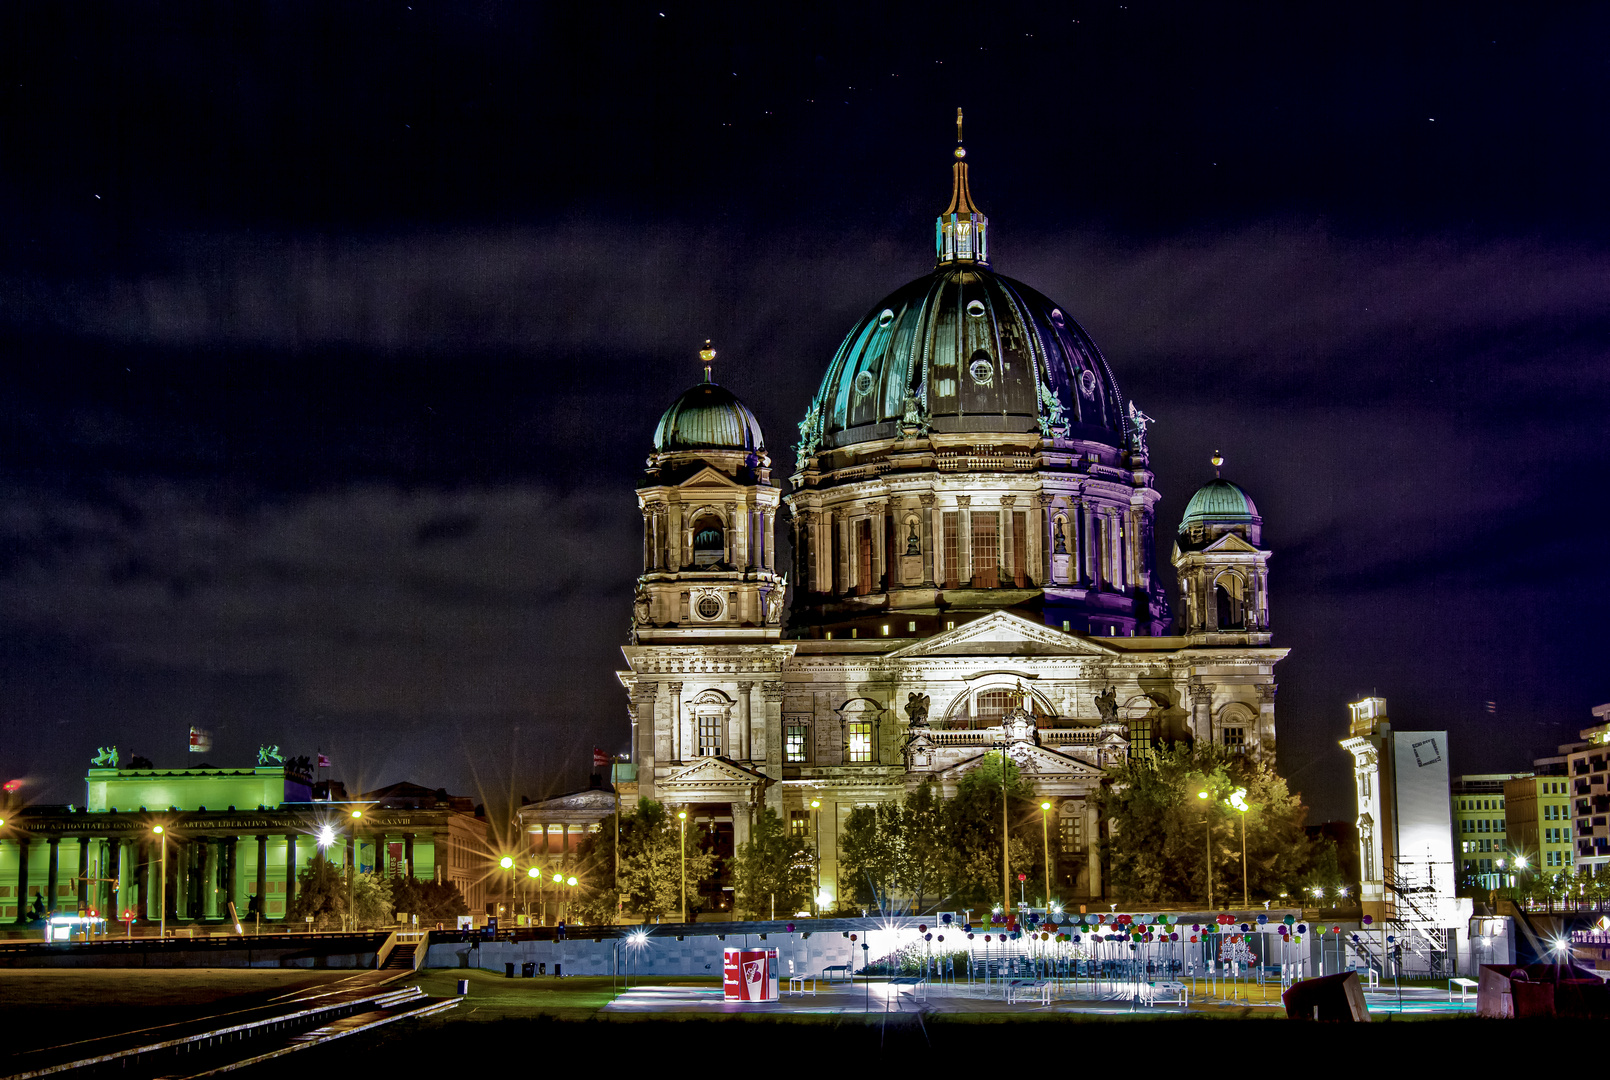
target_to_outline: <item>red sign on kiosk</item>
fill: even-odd
[[[725,1001],[762,1002],[779,1000],[778,949],[744,949],[728,948],[723,950],[723,980]]]

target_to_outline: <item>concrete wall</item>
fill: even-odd
[[[777,948],[782,978],[789,975],[788,961],[792,960],[798,973],[818,973],[826,966],[849,964],[853,948],[859,947],[837,932],[813,932],[808,939],[798,934],[770,933],[763,942],[758,935],[729,934],[724,942],[715,934],[678,938],[673,934],[650,934],[647,945],[634,949],[625,938],[586,939],[561,942],[540,941],[431,944],[424,966],[435,968],[474,968],[503,973],[506,962],[520,965],[529,961],[545,965],[550,976],[560,964],[565,975],[641,974],[663,976],[709,976],[719,979],[722,974],[722,951],[726,948]],[[880,951],[875,934],[872,951]]]

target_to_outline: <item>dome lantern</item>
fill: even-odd
[[[988,218],[975,206],[970,193],[965,149],[962,143],[962,109],[957,109],[957,145],[954,151],[953,178],[953,194],[949,205],[938,218],[936,224],[936,254],[938,266],[964,262],[988,266],[987,230]]]

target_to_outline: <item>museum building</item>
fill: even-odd
[[[1272,760],[1276,739],[1274,666],[1288,651],[1270,644],[1268,552],[1254,500],[1218,473],[1190,497],[1172,552],[1180,592],[1177,619],[1156,572],[1153,522],[1160,496],[1147,460],[1147,416],[1128,399],[1101,351],[1063,306],[991,267],[992,229],[971,196],[965,148],[957,140],[950,202],[937,219],[935,269],[875,303],[842,341],[800,423],[795,467],[784,495],[755,414],[711,377],[714,350],[702,352],[706,374],[660,417],[638,493],[644,553],[623,669],[639,794],[685,809],[731,853],[764,806],[820,845],[823,908],[845,895],[836,875],[842,821],[854,807],[898,798],[930,780],[946,795],[991,752],[1006,751],[1052,810],[1064,901],[1104,896],[1093,794],[1113,766],[1173,741],[1203,741]],[[781,566],[772,542],[779,512],[792,543],[792,561]]]
[[[99,755],[86,776],[84,805],[27,807],[0,816],[0,921],[24,926],[51,912],[93,911],[114,922],[129,914],[142,923],[165,921],[168,927],[280,924],[292,908],[301,872],[319,858],[362,871],[457,883],[472,911],[482,910],[490,868],[486,821],[475,813],[472,800],[402,782],[344,801],[315,800],[312,786],[265,746],[254,768],[119,768],[115,746]]]

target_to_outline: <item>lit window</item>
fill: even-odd
[[[1240,754],[1244,752],[1245,746],[1244,728],[1238,727],[1225,727],[1223,731],[1223,745],[1232,753]]]
[[[722,725],[722,719],[718,716],[698,716],[698,756],[718,756],[721,752],[720,730]]]
[[[852,763],[869,763],[873,760],[872,725],[871,721],[857,721],[847,724],[848,744],[848,760]]]
[[[808,833],[808,810],[791,810],[789,820],[789,836],[794,837],[806,837]]]
[[[915,621],[908,621],[908,632],[915,632],[917,629],[917,625]]]
[[[802,724],[795,723],[788,726],[785,733],[785,760],[790,763],[804,763],[806,759],[806,727]]]
[[[975,699],[975,713],[977,726],[982,728],[997,726],[1001,723],[1005,713],[1009,710],[1016,695],[1011,691],[987,691],[978,694]]]
[[[1062,814],[1059,824],[1059,839],[1061,850],[1066,853],[1082,850],[1084,846],[1083,829],[1084,822],[1082,815],[1076,812]]]

